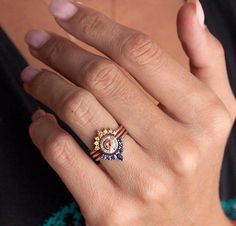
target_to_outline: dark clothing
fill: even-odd
[[[41,225],[74,226],[85,225],[79,210],[72,197],[54,171],[48,165],[30,139],[28,133],[28,128],[31,121],[31,115],[39,106],[47,110],[47,108],[39,103],[24,92],[20,78],[20,72],[27,64],[6,35],[3,30],[0,30],[0,103],[1,107],[0,112],[0,217],[0,226],[34,226]],[[229,78],[235,94],[236,94],[236,21],[236,0],[201,0],[206,13],[206,23],[215,36],[218,37],[225,47]],[[220,191],[222,200],[227,201],[236,197],[236,129],[234,125],[226,150],[222,171]],[[225,202],[223,205],[227,214],[232,218],[236,218],[236,213],[232,212],[233,204],[232,199],[230,204]],[[67,129],[65,125],[61,124],[63,128]]]

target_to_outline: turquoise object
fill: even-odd
[[[75,226],[85,226],[81,223],[83,222],[83,217],[79,210],[79,206],[77,205],[75,201],[73,201],[73,202],[61,208],[58,212],[54,213],[51,217],[42,224],[42,226],[68,226],[67,218],[69,215],[71,221],[70,225]],[[236,198],[225,201],[221,201],[221,205],[225,213],[230,219],[235,220],[236,220]]]
[[[63,207],[57,212],[53,214],[50,218],[43,223],[42,226],[69,226],[67,225],[76,226],[85,226],[82,224],[83,218],[83,217],[79,210],[79,208],[75,201],[71,203],[70,204]],[[70,218],[70,222],[68,222],[68,218]]]

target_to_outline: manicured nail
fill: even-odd
[[[44,110],[40,109],[36,110],[33,114],[32,117],[31,116],[33,122],[36,121],[41,118],[45,116],[46,114],[46,112]]]
[[[70,2],[67,0],[52,0],[50,5],[49,8],[50,12],[57,18],[64,20],[67,20],[74,16],[78,10],[78,7],[74,4]]]
[[[203,8],[199,0],[197,0],[196,3],[197,11],[197,15],[199,23],[204,29],[205,27],[205,16]]]
[[[37,75],[40,71],[40,70],[35,68],[31,66],[27,66],[21,73],[21,78],[23,82],[29,83],[33,78],[37,76]]]
[[[200,26],[202,26],[204,28],[206,27],[205,22],[205,16],[203,8],[199,0],[189,0],[186,2],[191,3],[192,3],[196,5],[196,12],[197,18],[199,22]]]
[[[35,29],[31,30],[26,34],[25,39],[26,43],[31,46],[35,48],[41,48],[51,37],[48,33],[42,30],[38,30]]]

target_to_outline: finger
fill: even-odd
[[[68,83],[63,79],[51,72],[44,70],[40,72],[35,72],[37,73],[36,77],[31,77],[31,81],[25,79],[30,76],[29,75],[31,68],[27,68],[21,73],[27,83],[24,84],[25,90],[32,96],[46,105],[56,113],[80,138],[92,151],[94,147],[93,143],[96,130],[105,128],[118,129],[118,124],[114,119],[93,96],[89,92],[70,83]],[[112,177],[116,184],[123,188],[128,189],[133,192],[138,188],[138,186],[140,175],[140,164],[146,164],[148,161],[148,169],[151,171],[154,167],[149,156],[127,135],[123,140],[124,146],[124,161],[107,161],[101,160],[101,166],[104,167],[106,172]],[[133,181],[131,185],[132,178],[136,178],[138,180]],[[159,173],[162,172],[160,168]]]
[[[50,114],[45,114],[43,110],[39,110],[32,116],[33,121],[29,129],[30,135],[35,145],[37,146],[44,157],[61,178],[75,198],[86,218],[88,214],[91,216],[98,211],[97,207],[101,203],[108,203],[108,199],[112,200],[112,196],[116,194],[115,187],[109,178],[83,151],[73,138],[57,124],[57,122],[54,116]]]
[[[118,122],[124,126],[132,137],[140,144],[150,150],[154,150],[153,146],[156,142],[156,136],[161,137],[160,145],[165,143],[173,133],[173,127],[180,127],[180,125],[161,110],[132,82],[125,76],[119,68],[111,61],[96,55],[89,53],[68,40],[53,34],[50,34],[50,38],[40,48],[36,48],[31,45],[30,50],[33,55],[62,74],[68,79],[79,86],[81,86],[93,94],[97,99]],[[35,36],[39,38],[42,31],[31,31],[26,38],[27,42],[32,44]],[[151,127],[153,131],[151,135],[149,132]],[[149,134],[149,139],[147,140],[147,134]]]
[[[70,15],[66,15],[64,10],[69,3],[66,1],[60,1],[61,5],[57,5],[59,1],[54,0],[50,8],[52,12],[57,19],[58,24],[62,26],[67,31],[76,37],[99,50],[111,58],[123,67],[140,82],[145,89],[180,120],[186,122],[191,122],[193,118],[199,118],[199,114],[208,104],[202,104],[203,96],[211,101],[215,98],[210,94],[208,89],[200,81],[190,74],[155,43],[147,36],[139,32],[116,23],[112,20],[94,10],[88,8],[83,5],[73,5],[79,9],[74,11]]]
[[[183,6],[178,15],[178,33],[184,49],[190,60],[190,64],[192,73],[198,78],[210,87],[223,102],[226,106],[232,117],[235,118],[236,112],[236,105],[235,98],[231,89],[228,78],[227,73],[224,52],[223,48],[219,41],[212,35],[204,24],[204,13],[200,2],[196,0],[197,4],[190,3]]]

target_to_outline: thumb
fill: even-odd
[[[189,0],[180,10],[178,15],[177,24],[178,34],[183,47],[190,61],[190,66],[191,72],[215,92],[215,93],[222,101],[225,105],[231,115],[233,120],[235,119],[236,111],[236,105],[235,98],[231,89],[228,78],[225,60],[224,50],[221,44],[209,31],[204,23],[204,12],[199,0]]]

